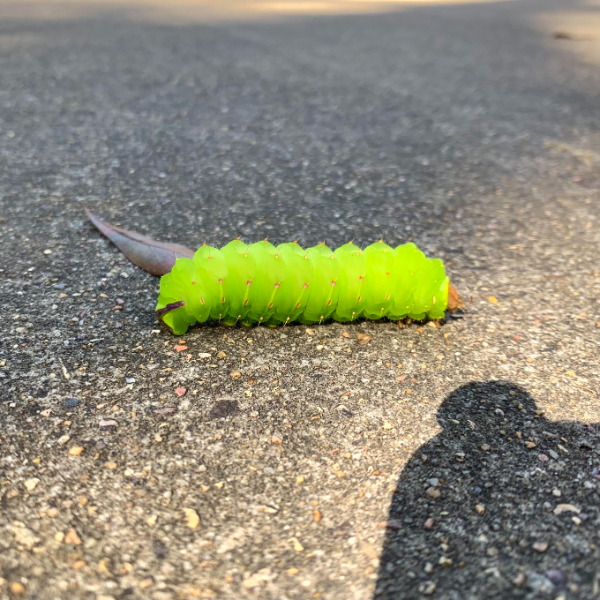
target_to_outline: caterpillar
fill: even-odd
[[[441,259],[428,258],[412,242],[393,248],[381,241],[372,244],[362,250],[351,241],[333,251],[323,243],[305,250],[297,242],[285,243],[276,246],[265,240],[248,245],[238,238],[219,249],[205,244],[194,253],[193,258],[179,257],[170,272],[163,275],[160,281],[160,292],[156,308],[157,317],[176,335],[183,335],[191,324],[214,320],[231,326],[239,322],[246,325],[259,324],[274,326],[295,322],[314,325],[332,319],[341,323],[362,318],[400,320],[406,317],[416,320],[443,318],[446,309],[454,308],[456,291],[450,284]]]

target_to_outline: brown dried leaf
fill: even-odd
[[[360,345],[365,345],[369,343],[373,340],[372,339],[369,335],[363,333],[359,333],[357,336]]]
[[[116,227],[102,220],[84,207],[87,215],[94,226],[120,249],[123,254],[133,263],[144,270],[154,275],[160,276],[170,272],[177,258],[183,257],[192,258],[194,253],[191,249],[179,244],[158,242],[146,236]]]

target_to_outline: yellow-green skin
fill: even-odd
[[[171,272],[161,278],[156,315],[177,335],[182,335],[192,323],[213,320],[232,326],[239,321],[248,325],[262,323],[272,327],[296,321],[307,324],[319,323],[331,319],[342,322],[365,318],[373,320],[385,317],[395,321],[407,317],[417,320],[442,318],[447,305],[449,280],[440,259],[428,259],[412,242],[393,248],[378,241],[363,250],[350,242],[332,252],[324,243],[304,251],[296,242],[274,246],[266,240],[248,246],[237,238],[219,250],[204,244],[191,259],[179,257]]]

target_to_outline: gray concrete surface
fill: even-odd
[[[408,6],[389,14],[330,16],[215,23],[130,20],[117,6],[47,21],[34,5],[21,17],[0,5],[0,598],[78,599],[297,598],[582,599],[599,597],[600,542],[598,357],[598,72],[591,40],[552,37],[565,13],[598,19],[595,4],[531,1],[476,5]],[[472,302],[465,317],[439,327],[377,323],[276,329],[195,327],[174,350],[177,340],[158,327],[153,314],[157,280],[133,267],[82,218],[83,202],[103,217],[158,238],[196,246],[206,241],[221,245],[233,238],[367,243],[381,237],[394,244],[410,239],[447,262],[453,282]],[[359,346],[357,333],[371,335],[371,343]]]

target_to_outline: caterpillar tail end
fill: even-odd
[[[455,287],[449,282],[448,293],[448,297],[447,308],[448,312],[452,313],[460,309],[464,308],[465,304],[461,295]]]
[[[165,316],[174,311],[185,306],[185,301],[180,301],[168,304],[162,308],[156,310],[155,313],[159,321],[165,325],[173,334],[177,335],[181,335],[186,332],[179,331],[181,328],[175,320],[172,325],[165,321]],[[187,327],[184,328],[187,330]]]

